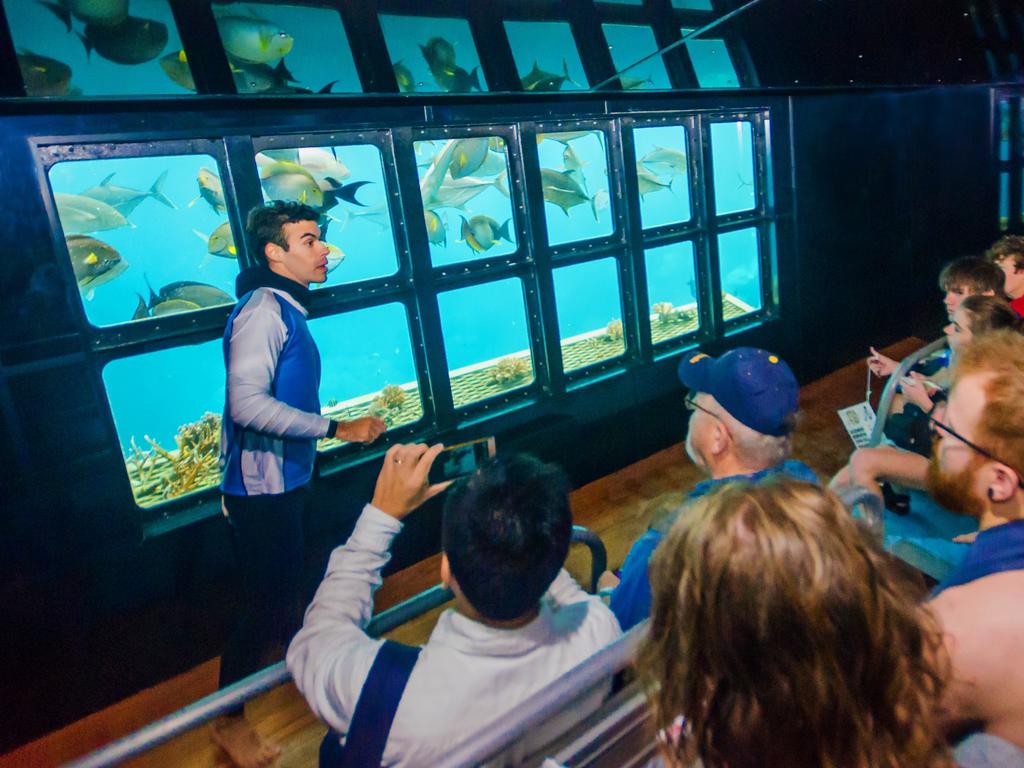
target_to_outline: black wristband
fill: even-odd
[[[337,433],[341,426],[341,422],[333,419],[329,421],[329,426],[327,431],[326,438],[331,439],[336,439]]]

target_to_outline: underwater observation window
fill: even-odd
[[[615,231],[610,203],[607,140],[603,131],[592,129],[561,132],[541,133],[537,134],[537,146],[548,241],[551,246],[603,237]]]
[[[691,209],[687,127],[680,125],[640,127],[634,128],[635,161],[639,188],[641,221],[644,229],[688,222],[694,216]]]
[[[715,212],[717,216],[753,209],[756,205],[756,187],[752,122],[747,121],[715,122],[710,125],[715,206]]]
[[[589,87],[569,23],[557,21],[504,21],[505,27],[523,90],[540,92],[584,90]]]
[[[671,4],[673,8],[687,10],[712,11],[713,8],[711,0],[671,0]]]
[[[691,240],[644,249],[648,296],[650,301],[649,318],[652,341],[655,345],[697,332],[700,327],[700,319],[694,244]]]
[[[212,8],[223,48],[227,57],[238,93],[361,93],[362,89],[341,17],[336,9],[274,2],[247,2],[213,3]]]
[[[442,140],[419,140],[413,142],[420,182],[420,196],[432,264],[443,266],[485,257],[509,255],[518,249],[512,202],[508,187],[509,159],[507,142],[500,136],[477,136]]]
[[[234,289],[238,266],[234,232],[228,218],[216,160],[208,154],[177,155],[64,161],[52,165],[48,174],[71,268],[76,279],[87,319],[95,326],[106,326],[235,303]]]
[[[308,325],[320,352],[322,363],[320,394],[323,415],[333,419],[348,420],[367,415],[377,416],[385,420],[389,430],[417,422],[423,418],[423,404],[415,369],[408,314],[403,304],[393,302],[368,308],[310,320]],[[322,451],[345,445],[344,440],[319,440],[318,449]]]
[[[999,160],[1007,162],[1010,158],[1010,114],[1011,108],[1009,100],[1005,99],[1001,99],[998,103],[999,117]]]
[[[183,496],[219,485],[221,477],[219,466],[221,416],[224,406],[224,365],[221,339],[196,345],[182,346],[110,361],[102,370],[102,376],[134,499],[140,507],[150,508]]]
[[[582,369],[624,355],[626,347],[624,332],[617,259],[613,258],[603,258],[554,269],[553,275],[563,366],[566,372]]]
[[[1010,195],[1010,174],[1004,171],[1000,176],[999,211],[999,229],[1005,232],[1009,227],[1010,209],[1009,193]]]
[[[454,405],[458,408],[525,387],[534,381],[535,375],[530,345],[523,284],[519,278],[509,278],[439,293],[437,297]]]
[[[720,38],[696,38],[685,43],[686,48],[701,88],[739,88],[739,78],[725,40]],[[683,27],[680,31],[685,36],[695,30]]]
[[[717,235],[718,256],[723,306],[723,320],[727,321],[758,310],[762,307],[762,283],[759,234],[757,228],[749,227]]]
[[[304,203],[322,212],[322,238],[329,248],[327,281],[319,287],[337,286],[395,274],[399,268],[381,150],[373,144],[352,144],[348,145],[263,148],[254,155],[265,201],[288,200]]]
[[[379,18],[398,87],[401,93],[422,92],[463,93],[488,90],[469,24],[465,19],[380,14]]]
[[[168,0],[135,0],[118,2],[33,2],[27,0],[2,0],[13,40],[18,52],[17,58],[28,96],[41,97],[182,94],[195,88]]]
[[[622,72],[619,78],[623,90],[652,89],[671,89],[671,83],[663,60],[660,56],[650,59],[631,69],[625,69],[638,60],[658,50],[658,46],[652,29],[648,26],[617,24],[602,24],[605,37],[616,71]]]

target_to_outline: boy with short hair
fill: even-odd
[[[1024,316],[1024,236],[1014,235],[1007,235],[1000,239],[988,250],[986,254],[993,264],[1000,268],[1004,277],[1002,290],[1010,301],[1010,305],[1018,315]]]

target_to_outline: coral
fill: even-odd
[[[389,427],[393,425],[398,415],[406,403],[407,393],[398,385],[387,385],[370,401],[367,414],[383,419]]]
[[[532,370],[529,360],[521,357],[509,356],[499,360],[490,371],[490,378],[493,383],[504,386],[515,383],[529,375]]]
[[[326,401],[325,407],[330,408],[335,408],[338,404],[338,400],[335,398],[331,398]]]
[[[624,336],[623,324],[621,320],[617,319],[609,322],[606,328],[603,340],[610,342],[619,342],[623,340]]]
[[[216,484],[219,477],[219,463],[221,416],[207,411],[200,420],[180,426],[175,437],[177,450],[169,451],[147,435],[144,440],[152,447],[150,451],[141,450],[132,437],[131,443],[132,456],[125,459],[137,501],[142,506],[148,506]]]
[[[660,302],[652,305],[651,309],[653,314],[657,315],[658,321],[663,324],[668,324],[679,318],[672,302]]]

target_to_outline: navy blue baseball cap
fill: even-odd
[[[678,367],[678,374],[682,383],[691,390],[712,395],[727,412],[743,424],[762,434],[781,437],[791,432],[793,417],[798,409],[799,386],[789,366],[777,356],[765,350],[741,346],[715,358],[702,353],[693,353],[683,358]]]

